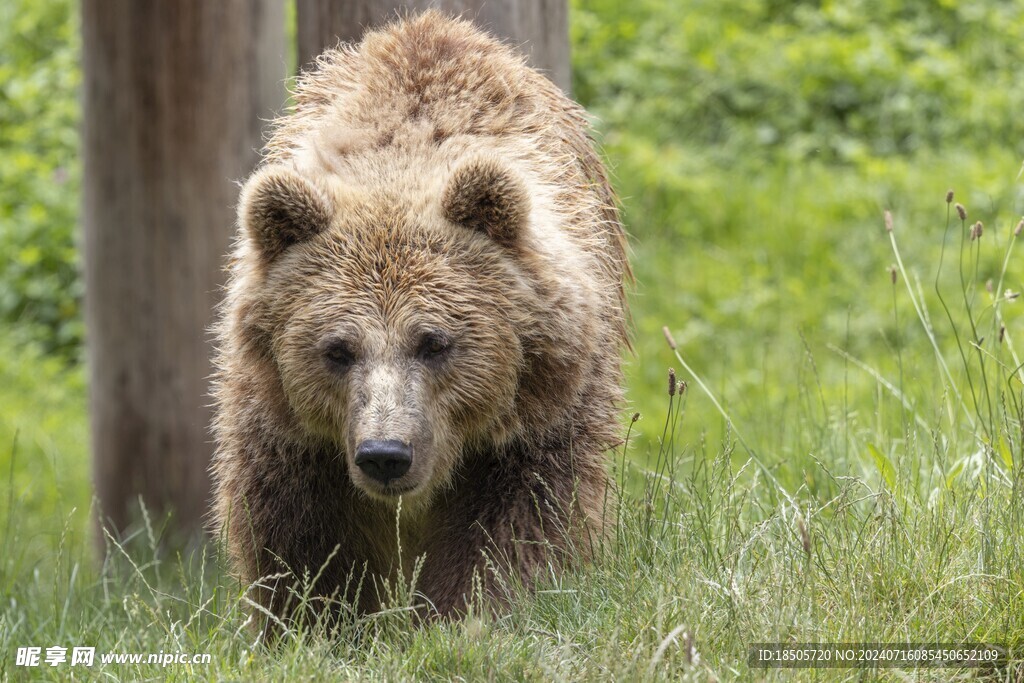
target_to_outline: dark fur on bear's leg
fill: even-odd
[[[601,522],[585,518],[578,496],[581,482],[569,471],[554,471],[545,463],[529,464],[529,455],[519,453],[491,458],[473,458],[457,484],[438,501],[437,518],[443,520],[424,545],[425,560],[419,586],[441,616],[463,614],[468,600],[473,600],[474,573],[485,596],[506,603],[519,582],[529,589],[533,581],[549,575],[549,568],[558,571],[575,559],[586,559],[591,549],[591,542],[600,543]],[[566,461],[568,454],[547,452],[539,456],[545,460]],[[587,482],[584,486],[603,485],[603,481]],[[594,537],[587,536],[588,529],[593,531]]]

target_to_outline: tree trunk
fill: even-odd
[[[210,494],[207,470],[211,454],[208,378],[211,370],[207,329],[220,296],[223,266],[233,230],[237,185],[258,160],[263,122],[282,106],[285,70],[283,5],[280,0],[82,0],[84,80],[84,248],[94,474],[102,521],[120,532],[134,519],[140,497],[152,516],[171,512],[170,529],[179,538],[200,531]]]
[[[529,56],[531,64],[542,71],[566,92],[570,92],[571,76],[569,56],[567,0],[405,0],[298,0],[298,50],[299,64],[308,68],[317,55],[340,40],[348,42],[358,41],[365,28],[373,27],[396,17],[399,12],[437,8],[472,20],[480,26],[518,46]]]

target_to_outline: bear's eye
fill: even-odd
[[[332,340],[325,345],[323,355],[328,362],[337,367],[343,369],[350,367],[355,361],[355,354],[351,345],[346,340]]]
[[[444,356],[451,348],[451,340],[447,335],[442,332],[430,332],[425,335],[421,341],[418,352],[419,357],[423,360],[427,361],[432,360],[437,360]]]

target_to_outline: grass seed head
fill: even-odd
[[[1002,343],[1005,336],[1005,325],[1001,324],[1000,327],[999,331],[998,340],[1000,344]]]
[[[695,657],[695,646],[693,636],[689,631],[685,631],[683,635],[683,644],[684,656],[686,663],[692,665]]]
[[[971,227],[970,238],[972,241],[981,237],[983,233],[983,225],[981,221],[978,221]]]
[[[961,221],[966,220],[967,212],[964,206],[960,203],[956,203],[955,208]]]
[[[809,533],[805,524],[802,518],[798,516],[796,520],[801,539],[802,546],[805,553],[809,559],[811,556],[811,543]]]
[[[951,203],[954,197],[954,191],[951,189],[949,189],[946,194],[945,199],[946,203],[949,204]]]
[[[675,372],[673,368],[669,368],[668,373],[668,390],[669,396],[675,396],[677,389],[677,380]]]
[[[898,270],[896,265],[890,265],[888,270],[892,284],[896,284],[898,277]]]
[[[675,350],[677,349],[677,345],[675,340],[671,332],[667,326],[663,326],[662,330],[670,349]]]
[[[890,233],[893,232],[893,218],[891,213],[888,209],[884,213],[884,218],[886,231]]]

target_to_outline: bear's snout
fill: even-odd
[[[357,447],[355,455],[355,463],[366,475],[383,484],[402,477],[409,470],[412,463],[412,450],[410,446],[398,440],[365,440]]]

